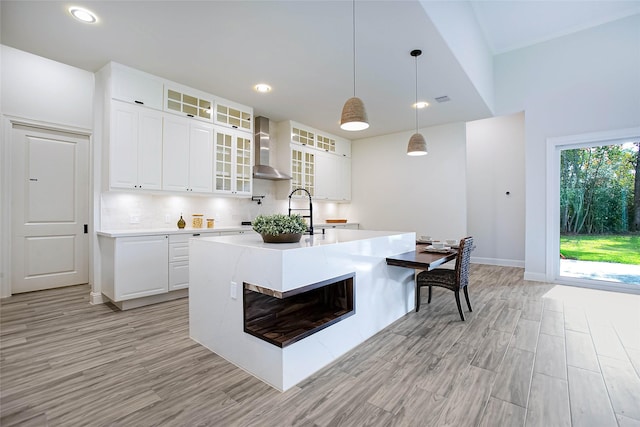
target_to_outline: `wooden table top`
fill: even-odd
[[[421,244],[416,244],[416,250],[395,255],[386,258],[387,265],[390,265],[428,271],[454,259],[458,256],[456,251],[447,253],[425,252],[424,249],[427,245]]]

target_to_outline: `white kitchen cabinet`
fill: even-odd
[[[338,181],[336,188],[337,192],[334,200],[339,201],[345,201],[343,202],[351,201],[351,157],[338,157],[337,164],[337,170],[336,177]]]
[[[162,189],[170,191],[207,193],[212,192],[213,180],[212,170],[213,166],[213,126],[205,123],[201,123],[188,118],[165,116],[163,122],[163,147],[162,151],[163,165],[163,180]]]
[[[343,138],[336,138],[335,145],[335,154],[338,155],[345,157],[351,157],[351,141],[347,140]]]
[[[99,240],[102,259],[102,292],[111,300],[116,302],[162,294],[168,292],[168,235],[157,235],[153,236],[145,236],[110,238],[100,236]]]
[[[222,194],[227,194],[241,196],[250,196],[252,193],[252,174],[253,142],[251,134],[233,129],[215,127],[214,164],[214,192]]]
[[[315,169],[316,173],[315,180],[316,185],[314,199],[319,200],[331,200],[337,193],[338,180],[336,175],[337,169],[337,161],[339,157],[325,152],[319,152],[315,154]]]
[[[176,114],[208,122],[212,122],[214,104],[213,97],[196,90],[178,85],[170,84],[165,84],[165,111]]]
[[[282,198],[286,197],[295,189],[302,188],[308,191],[311,197],[315,197],[316,175],[316,159],[317,151],[303,146],[298,146],[291,144],[289,148],[289,163],[280,167],[284,172],[292,176],[292,179],[288,181],[281,181],[285,186],[286,193]],[[309,196],[303,192],[297,192],[291,197],[298,199],[305,199]]]
[[[253,109],[227,100],[218,99],[216,102],[216,112],[214,118],[214,122],[215,124],[248,132],[253,132]]]
[[[315,199],[320,200],[335,201],[342,202],[351,200],[351,158],[340,156],[334,154],[318,152],[315,157],[316,161],[316,190]]]
[[[112,98],[130,103],[133,103],[158,110],[162,110],[163,90],[163,80],[153,75],[112,62],[106,66],[110,68],[111,80],[111,94]]]
[[[169,236],[168,279],[168,290],[171,291],[188,288],[189,282],[189,240],[192,238],[219,236],[221,232],[205,232],[201,233],[195,231],[190,234],[173,234]]]
[[[111,101],[111,119],[108,145],[109,157],[109,182],[110,188],[160,190],[162,186],[162,113],[154,110],[119,101]]]
[[[312,128],[292,121],[278,122],[278,168],[292,176],[292,180],[277,183],[277,198],[284,199],[296,188],[304,188],[309,191],[313,198],[320,201],[351,201],[351,165],[350,158],[351,152],[350,141]],[[292,197],[299,198],[306,198],[305,193],[299,192]]]

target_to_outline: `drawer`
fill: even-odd
[[[169,291],[187,288],[189,283],[189,265],[188,261],[184,261],[180,262],[174,262],[169,264]]]
[[[207,237],[219,236],[221,232],[198,232],[194,231],[193,233],[173,234],[169,235],[169,243],[183,243],[188,245],[188,241],[192,238]]]
[[[242,230],[238,231],[222,231],[220,234],[221,236],[236,235],[246,234],[251,233],[255,233],[255,231],[251,230]]]
[[[189,245],[187,241],[183,243],[169,243],[169,262],[188,261],[189,251]]]

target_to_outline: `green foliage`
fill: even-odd
[[[307,229],[307,225],[303,217],[297,214],[289,216],[281,214],[274,214],[272,215],[260,215],[252,222],[253,230],[261,234],[273,235],[286,234],[295,234],[304,233]]]
[[[619,233],[629,231],[633,220],[635,165],[637,154],[637,148],[626,145],[611,145],[607,146],[565,150],[561,152],[560,224],[561,233]]]
[[[596,261],[640,265],[640,235],[563,235],[560,239],[560,253],[567,258],[585,261]]]

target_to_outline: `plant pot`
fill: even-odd
[[[285,234],[274,235],[264,234],[261,233],[262,238],[265,243],[295,243],[299,242],[302,236],[302,233],[293,234],[289,233]]]

